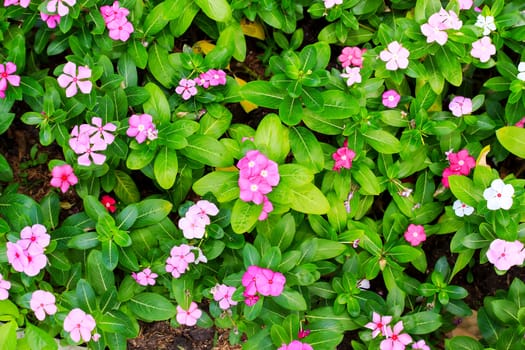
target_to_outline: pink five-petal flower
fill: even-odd
[[[188,100],[189,99],[193,96],[197,94],[198,90],[197,92],[196,84],[195,80],[182,78],[179,82],[179,85],[177,86],[175,90],[177,94],[181,95],[184,100]]]
[[[492,43],[490,37],[485,36],[480,39],[472,43],[472,47],[471,52],[472,57],[477,58],[482,62],[486,62],[490,60],[491,56],[496,53],[496,47]]]
[[[96,143],[90,145],[85,151],[85,153],[78,157],[78,162],[80,165],[89,166],[91,165],[91,159],[95,165],[101,165],[105,162],[106,158],[105,154],[95,153],[98,151],[102,151],[106,150],[107,146],[103,139],[99,138],[95,139]]]
[[[237,305],[237,301],[233,301],[232,297],[236,290],[236,287],[228,286],[224,284],[218,284],[211,289],[211,292],[215,301],[219,302],[219,307],[224,310],[228,309],[232,306]]]
[[[59,12],[58,13],[58,15],[62,17],[66,16],[69,12],[69,7],[71,7],[75,5],[76,4],[76,0],[50,0],[47,4],[46,8],[48,12],[53,13]],[[68,6],[64,5],[67,4]]]
[[[259,274],[257,278],[256,283],[257,292],[264,296],[278,296],[283,292],[286,281],[286,277],[280,272],[275,272],[269,269],[261,268]]]
[[[500,239],[496,239],[492,241],[486,254],[489,261],[499,270],[505,271],[509,269],[514,266],[522,265],[524,261],[525,257],[524,245],[518,240],[511,242]]]
[[[446,43],[448,39],[448,35],[445,31],[440,29],[436,26],[433,26],[428,22],[421,25],[421,31],[426,38],[426,42],[429,43],[436,42],[440,45],[442,46]]]
[[[334,171],[338,171],[342,168],[350,169],[352,166],[352,162],[356,155],[355,150],[354,152],[351,148],[350,150],[344,143],[343,147],[338,148],[332,155],[332,159],[333,158],[335,162],[333,168]]]
[[[476,163],[475,159],[469,155],[468,150],[462,150],[457,153],[450,152],[447,155],[450,165],[450,169],[460,175],[467,175],[470,173],[471,169],[475,167]]]
[[[363,58],[362,56],[366,49],[361,50],[360,48],[356,47],[344,47],[341,53],[338,57],[338,60],[344,68],[351,66],[362,68],[363,66]]]
[[[34,312],[38,320],[43,321],[47,315],[53,315],[57,312],[57,308],[55,304],[56,300],[55,296],[51,293],[47,291],[41,290],[33,291],[30,302],[30,307]]]
[[[269,213],[273,211],[273,204],[268,200],[267,196],[263,196],[263,207],[261,213],[258,218],[259,221],[262,221],[267,219]]]
[[[57,80],[60,87],[66,88],[66,97],[71,97],[77,94],[79,88],[83,94],[89,94],[92,89],[92,83],[89,79],[91,78],[91,69],[87,66],[78,66],[78,74],[76,64],[72,62],[65,63],[63,70],[63,74],[60,75]]]
[[[372,337],[375,338],[379,335],[385,335],[385,327],[391,322],[392,318],[392,316],[382,316],[379,314],[375,312],[373,312],[372,317],[372,321],[366,324],[365,328],[372,330]]]
[[[405,333],[401,333],[403,329],[403,322],[399,321],[394,325],[393,329],[389,326],[385,328],[385,335],[387,338],[383,340],[380,344],[380,350],[401,350],[405,349],[406,345],[410,344],[413,341],[410,335]]]
[[[38,246],[42,251],[49,245],[50,241],[50,236],[47,232],[46,227],[40,224],[36,224],[34,225],[25,227],[21,230],[20,235],[21,239],[17,243],[25,249],[29,249],[33,245]]]
[[[212,86],[226,85],[226,74],[223,70],[219,70],[211,69],[207,72],[209,76],[209,85]]]
[[[63,165],[58,165],[53,168],[51,174],[52,174],[52,178],[50,182],[51,186],[58,188],[64,193],[69,189],[69,187],[74,185],[78,183],[78,179],[75,175],[72,168],[68,163]]]
[[[30,2],[30,0],[4,0],[4,6],[19,5],[24,8],[26,8],[29,6]]]
[[[0,64],[0,90],[4,91],[8,88],[8,84],[14,86],[19,86],[20,84],[20,76],[12,74],[15,73],[17,68],[15,64],[11,62],[8,62],[4,64]]]
[[[451,101],[449,104],[449,109],[455,117],[460,117],[464,115],[468,115],[472,113],[472,100],[469,98],[461,96],[455,96]]]
[[[199,209],[200,209],[201,213],[202,214],[214,216],[218,214],[219,210],[217,206],[213,203],[206,200],[200,200],[195,203],[195,207]]]
[[[69,333],[73,341],[78,342],[82,339],[83,341],[88,342],[91,338],[91,332],[95,329],[96,325],[96,321],[91,315],[86,313],[82,309],[76,308],[70,311],[64,320],[63,327],[65,331]]]
[[[240,199],[246,202],[252,202],[258,205],[263,203],[266,194],[272,191],[272,187],[260,178],[242,178],[240,177],[238,181],[239,186],[240,190]]]
[[[101,7],[100,10],[106,24],[113,21],[115,19],[125,17],[129,14],[129,10],[126,8],[120,7],[118,0],[113,2],[112,6],[106,5]]]
[[[97,143],[99,138],[109,146],[114,140],[115,136],[112,133],[118,128],[112,123],[107,123],[104,125],[102,125],[102,119],[99,117],[93,117],[91,121],[94,126],[96,130],[95,134],[91,136],[90,143]]]
[[[196,324],[198,320],[201,316],[202,312],[199,308],[198,310],[198,306],[195,302],[191,302],[190,306],[189,306],[188,310],[184,310],[179,304],[177,307],[177,313],[176,318],[178,323],[182,325],[192,326],[196,325]]]
[[[346,82],[347,86],[351,86],[356,83],[361,83],[362,79],[360,72],[360,68],[358,67],[351,67],[347,66],[346,68],[345,66],[345,72],[340,74],[341,77],[347,79]]]
[[[40,248],[35,246],[31,246],[30,248],[24,251],[27,258],[28,263],[24,268],[23,272],[30,277],[38,275],[43,268],[47,265],[47,257]]]
[[[209,219],[206,215],[204,217],[200,215],[188,215],[188,212],[185,217],[180,218],[178,222],[178,226],[183,232],[184,237],[188,239],[192,239],[196,238],[199,239],[203,237],[205,233],[207,223],[209,223]],[[203,219],[208,218],[208,222]]]
[[[12,266],[15,271],[19,272],[23,272],[28,264],[28,259],[24,250],[19,244],[10,242],[6,243],[8,261]]]
[[[139,144],[144,142],[148,136],[150,130],[155,130],[155,125],[152,121],[152,116],[148,114],[135,115],[135,114],[130,117],[129,122],[129,127],[126,132],[127,136],[131,137],[135,137],[136,140]]]
[[[313,348],[310,344],[306,343],[303,343],[297,340],[293,340],[291,343],[287,344],[281,344],[283,345],[276,350],[313,350]]]
[[[9,293],[8,291],[11,287],[11,282],[8,281],[4,279],[3,275],[0,272],[0,300],[4,300],[8,299],[9,295]]]
[[[244,291],[243,293],[244,299],[245,297],[244,301],[247,306],[253,306],[259,301],[260,297],[257,295],[250,295]]]
[[[420,340],[412,344],[412,349],[427,350],[431,350],[431,348],[426,344],[425,340]]]
[[[386,69],[394,71],[398,69],[403,69],[407,68],[409,63],[408,58],[410,54],[408,50],[402,46],[399,42],[394,41],[388,44],[387,48],[382,51],[379,56],[381,60],[386,63]]]
[[[46,13],[42,12],[40,14],[42,20],[46,22],[47,26],[52,29],[56,28],[59,23],[61,18],[60,15],[50,15]]]
[[[408,242],[413,246],[417,246],[421,243],[426,240],[426,236],[423,225],[418,225],[410,224],[404,234],[404,239]]]
[[[192,251],[193,247],[185,244],[181,244],[183,245],[173,247],[170,252],[170,256],[166,261],[166,271],[172,274],[173,278],[179,278],[188,268],[189,263],[195,263],[195,255]]]
[[[107,27],[109,31],[109,37],[114,40],[119,40],[124,42],[128,40],[130,36],[134,31],[133,25],[128,21],[126,17],[115,17],[112,21],[107,23]]]
[[[483,193],[484,198],[487,200],[487,208],[490,210],[495,210],[502,209],[506,210],[510,209],[513,203],[514,187],[510,184],[506,184],[500,179],[496,179],[491,182],[491,186],[485,189]]]
[[[248,295],[253,295],[257,294],[258,291],[257,286],[257,281],[260,277],[261,279],[261,274],[262,268],[259,268],[261,267],[254,265],[252,265],[247,268],[247,271],[243,274],[242,279],[242,284],[245,288],[245,294]]]
[[[132,277],[136,280],[137,283],[143,286],[151,285],[155,285],[156,281],[155,279],[158,277],[158,274],[152,272],[150,268],[145,268],[144,270],[138,273],[132,273]]]
[[[396,90],[386,90],[382,95],[382,102],[384,106],[389,108],[393,108],[397,107],[398,104],[401,98],[401,97],[397,92]]]

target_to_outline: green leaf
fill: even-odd
[[[104,266],[107,270],[113,271],[116,267],[118,263],[119,257],[119,252],[117,244],[111,239],[101,242],[102,258]]]
[[[89,283],[85,279],[81,279],[77,282],[76,291],[76,296],[78,300],[80,307],[88,313],[93,314],[97,310],[96,303],[97,302],[95,292]]]
[[[287,96],[285,96],[283,100],[279,106],[279,115],[281,119],[285,124],[290,125],[296,125],[300,123],[303,115],[303,110],[301,100],[298,98]]]
[[[170,107],[167,99],[164,93],[156,84],[152,83],[147,83],[144,87],[151,97],[146,101],[143,106],[144,112],[153,116],[153,122],[158,125],[161,125],[170,121],[171,117]]]
[[[514,126],[507,126],[501,128],[496,131],[496,135],[498,140],[504,148],[521,158],[525,158],[525,129]]]
[[[142,43],[138,40],[132,40],[130,44],[128,45],[127,46],[127,52],[133,59],[135,63],[138,68],[145,69],[147,65],[148,59],[148,53],[146,49]]]
[[[274,114],[268,114],[260,122],[255,133],[254,141],[258,149],[269,158],[279,163],[283,163],[290,150],[289,133],[288,129],[282,125],[280,118]]]
[[[345,119],[350,117],[359,113],[360,108],[359,101],[349,94],[339,90],[327,90],[322,93],[324,101],[324,109],[320,113],[324,118],[331,119]]]
[[[134,296],[129,300],[127,304],[132,312],[139,318],[147,322],[160,321],[169,319],[175,316],[176,312],[175,306],[166,298],[159,294],[144,292],[146,293],[141,293]]]
[[[313,184],[310,183],[303,186],[296,188],[290,188],[291,202],[291,208],[297,211],[308,214],[317,214],[321,215],[327,213],[329,209],[329,202],[321,191]]]
[[[232,17],[232,11],[229,3],[225,0],[195,0],[195,2],[202,10],[207,16],[217,22],[228,22]]]
[[[114,189],[115,194],[124,204],[137,203],[140,199],[140,194],[136,185],[132,178],[128,174],[124,172],[119,170],[115,170],[114,174],[116,181]]]
[[[502,299],[498,299],[496,300],[492,300],[487,304],[487,308],[489,308],[496,317],[500,321],[505,324],[516,324],[520,322],[517,315],[518,311],[514,302],[508,300]]]
[[[180,150],[182,154],[189,158],[197,161],[205,165],[217,167],[227,167],[233,165],[233,158],[226,147],[220,142],[214,138],[204,135],[199,135],[195,134],[188,137],[188,144],[185,149]]]
[[[450,83],[455,86],[460,86],[462,82],[463,75],[461,63],[457,58],[450,50],[443,46],[440,46],[438,52],[436,53],[437,61],[438,66],[444,77]]]
[[[292,127],[290,130],[290,141],[291,149],[297,162],[312,170],[316,173],[320,172],[324,167],[324,160],[323,151],[319,142],[312,132],[310,132],[307,128],[301,127]]]
[[[322,239],[314,238],[316,242],[316,249],[311,261],[319,261],[326,260],[337,257],[346,251],[346,247],[344,244],[326,239]]]
[[[89,283],[98,295],[101,295],[111,287],[115,285],[114,275],[112,271],[109,270],[104,267],[104,263],[101,251],[97,250],[92,250],[89,254],[87,260],[87,279]]]
[[[468,336],[457,336],[450,339],[445,339],[445,350],[481,350],[485,349],[482,344],[473,338]]]
[[[305,300],[302,294],[288,287],[285,287],[282,293],[278,296],[272,299],[279,305],[288,310],[297,311],[303,311],[307,309],[307,305]]]
[[[50,350],[54,350],[59,349],[55,338],[43,329],[32,324],[26,321],[24,333],[25,335],[24,339],[28,341],[27,342],[30,348],[31,349]]]
[[[442,319],[440,314],[430,311],[425,311],[407,315],[402,317],[403,322],[404,326],[406,332],[412,334],[427,334],[432,332],[438,329],[442,324]]]
[[[94,232],[88,232],[76,235],[71,238],[67,243],[67,247],[75,249],[82,250],[90,249],[96,247],[99,243],[98,236],[97,232],[93,231]]]
[[[287,330],[282,326],[278,324],[273,324],[271,327],[271,335],[272,341],[275,346],[279,346],[283,344],[287,344],[293,340],[293,336],[287,332]]]
[[[159,32],[167,25],[169,21],[165,15],[166,13],[166,7],[164,3],[160,3],[151,10],[146,17],[145,21],[143,26],[144,36],[153,35],[157,34]]]
[[[176,152],[166,147],[162,147],[155,158],[153,170],[154,169],[155,178],[159,184],[161,188],[165,189],[169,189],[173,186],[175,182],[178,169],[178,161]]]
[[[164,87],[169,88],[174,85],[173,78],[177,76],[177,72],[174,67],[170,64],[167,50],[163,49],[159,44],[153,44],[150,48],[148,54],[148,67],[151,73]]]
[[[314,172],[310,169],[302,165],[296,164],[284,164],[279,166],[280,184],[284,185],[288,187],[299,187],[308,183],[312,182],[314,178]]]
[[[363,136],[365,136],[367,143],[373,148],[380,153],[387,154],[392,154],[397,153],[401,151],[401,145],[398,139],[394,136],[388,132],[383,130],[376,130],[370,129],[363,133]]]
[[[231,223],[232,229],[235,233],[242,234],[248,232],[250,232],[255,225],[262,210],[262,205],[257,205],[250,203],[245,202],[240,199],[237,199],[233,207],[231,217]]]
[[[11,182],[13,179],[13,172],[6,158],[1,154],[0,155],[0,182]]]
[[[137,207],[138,215],[136,220],[132,227],[135,229],[144,227],[156,224],[162,221],[171,211],[173,204],[166,200],[160,199],[146,199],[135,204],[133,204]]]
[[[473,181],[469,177],[457,175],[453,175],[448,177],[450,188],[454,196],[469,206],[476,207],[478,203],[484,200],[482,194],[474,185]]]
[[[0,348],[4,350],[16,350],[17,346],[17,336],[16,332],[17,328],[17,325],[15,321],[10,321],[6,323],[1,325],[0,326]]]
[[[261,107],[277,109],[287,94],[284,90],[274,87],[270,82],[257,80],[257,81],[248,82],[240,88],[240,93],[243,98]]]
[[[497,320],[489,316],[485,308],[481,307],[478,311],[477,318],[477,323],[481,334],[488,342],[493,343],[497,341],[500,337],[501,329],[502,327]]]
[[[219,202],[229,201],[239,197],[238,177],[239,177],[238,172],[215,171],[205,175],[193,183],[193,191],[201,196],[202,196],[209,192],[213,193]]]
[[[128,338],[132,338],[136,337],[138,332],[136,332],[133,323],[128,315],[118,310],[113,310],[109,312],[104,314],[101,318],[97,320],[97,327],[98,327],[105,332],[114,333],[118,333]]]
[[[398,245],[390,249],[387,254],[395,259],[397,262],[404,263],[413,261],[419,257],[423,253],[419,249],[406,245]]]
[[[242,252],[244,267],[247,268],[254,265],[258,266],[260,262],[261,257],[259,253],[255,247],[251,244],[247,242],[243,248]]]
[[[360,166],[354,168],[352,172],[352,176],[360,186],[359,192],[364,195],[379,195],[381,192],[381,186],[378,179],[375,175],[370,168],[362,164],[358,165]]]

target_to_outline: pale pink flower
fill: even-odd
[[[451,101],[449,104],[449,109],[455,117],[460,117],[464,115],[468,115],[472,113],[472,100],[469,98],[461,96],[455,96]]]
[[[431,349],[426,343],[424,340],[420,340],[412,344],[412,349],[428,350],[432,350]]]
[[[257,277],[256,284],[257,292],[264,296],[278,296],[283,292],[286,281],[286,277],[280,272],[275,272],[269,269],[261,268]]]
[[[188,215],[188,212],[184,217],[180,218],[178,222],[178,226],[183,232],[184,237],[188,239],[192,239],[196,238],[199,239],[203,237],[205,233],[206,226],[209,222],[208,216],[194,215]],[[208,218],[207,222],[204,218]]]
[[[492,16],[484,16],[480,14],[477,18],[475,25],[476,26],[482,29],[483,29],[483,35],[485,36],[489,35],[492,31],[496,31],[497,29],[495,23],[494,17]]]
[[[471,8],[473,4],[473,0],[459,0],[459,6],[460,10],[464,10],[469,9]]]
[[[91,92],[93,84],[89,79],[91,78],[91,69],[87,66],[78,66],[78,74],[76,64],[72,62],[65,63],[63,70],[63,74],[60,75],[57,80],[60,87],[66,88],[66,97],[71,97],[77,94],[79,88],[82,93],[87,94]]]
[[[288,344],[284,344],[276,350],[313,350],[313,348],[310,344],[306,343],[303,343],[297,340],[293,340],[292,342]]]
[[[56,300],[55,296],[51,293],[47,291],[42,290],[38,290],[33,292],[31,297],[30,304],[30,308],[34,311],[35,315],[38,320],[43,321],[47,315],[53,315],[57,312],[57,308],[55,304]]]
[[[69,12],[69,7],[71,7],[75,5],[76,4],[76,0],[50,0],[47,4],[46,8],[49,13],[57,13],[58,11],[58,15],[62,17],[66,16]],[[64,5],[67,4],[68,6]]]
[[[505,184],[502,179],[496,179],[492,181],[490,188],[484,189],[483,196],[487,201],[487,208],[490,210],[495,210],[502,209],[506,210],[510,209],[513,203],[513,196],[515,191],[513,186],[509,184]]]
[[[8,261],[12,266],[15,271],[19,272],[23,272],[26,267],[27,267],[28,263],[28,258],[23,248],[18,243],[7,242],[6,244]]]
[[[438,14],[434,14],[429,18],[428,22],[421,25],[421,31],[426,38],[426,42],[429,43],[436,42],[442,46],[447,42],[448,38],[448,33],[444,29],[440,20],[440,16]]]
[[[47,257],[40,248],[35,246],[31,246],[30,248],[24,251],[26,255],[28,263],[24,268],[23,272],[27,275],[31,277],[38,275],[42,269],[44,269],[47,264]]]
[[[404,239],[408,242],[413,246],[417,246],[421,243],[426,240],[426,236],[423,225],[418,225],[410,224],[404,234]]]
[[[0,300],[4,300],[8,299],[9,295],[9,291],[8,291],[11,287],[11,282],[8,281],[4,279],[3,275],[0,272]]]
[[[83,154],[86,149],[90,147],[90,135],[93,131],[93,129],[90,125],[86,124],[81,124],[80,126],[76,125],[74,126],[70,135],[71,137],[68,142],[73,151],[77,154]]]
[[[394,71],[398,69],[403,69],[407,68],[409,63],[408,59],[410,52],[405,48],[397,41],[394,41],[388,44],[387,48],[382,51],[379,56],[381,60],[386,63],[386,69],[389,70]]]
[[[519,241],[510,242],[500,239],[496,239],[492,241],[486,255],[489,261],[499,270],[505,271],[510,269],[513,266],[518,266],[523,264],[525,257],[524,245]]]
[[[98,341],[101,337],[102,336],[98,333],[94,333],[92,337],[92,339],[94,342],[98,342]]]
[[[364,327],[369,329],[372,330],[372,337],[375,338],[379,335],[385,335],[385,327],[389,325],[392,319],[392,316],[382,316],[379,314],[375,312],[373,312],[372,317],[372,321],[366,324]]]
[[[496,54],[496,47],[492,43],[490,37],[484,35],[484,37],[472,43],[472,47],[471,52],[472,57],[477,58],[482,62],[488,62],[492,55]]]
[[[48,28],[54,29],[55,28],[59,25],[61,17],[59,16],[61,15],[50,15],[46,13],[42,12],[40,14],[42,20],[47,23]]]
[[[4,64],[0,64],[0,91],[3,91],[5,96],[5,92],[7,89],[8,85],[16,86],[20,86],[20,76],[14,74],[17,68],[13,62],[8,62]]]
[[[474,212],[474,208],[464,203],[460,200],[459,199],[453,202],[453,209],[455,213],[456,216],[460,217],[469,216]]]
[[[166,261],[166,271],[172,274],[173,278],[178,278],[189,269],[189,263],[195,262],[195,255],[192,251],[193,247],[185,244],[181,244],[183,245],[173,247],[170,252],[170,256]]]
[[[126,17],[115,17],[112,21],[107,23],[106,25],[109,31],[109,37],[114,40],[119,40],[124,42],[128,40],[130,36],[134,31],[133,25],[128,21]]]
[[[20,235],[21,239],[16,243],[25,249],[29,249],[31,246],[36,245],[42,251],[49,245],[50,241],[50,236],[47,232],[46,227],[40,224],[36,224],[32,226],[26,226],[21,230]]]
[[[107,123],[104,125],[102,125],[102,119],[99,117],[93,117],[91,121],[94,126],[95,133],[90,137],[90,142],[94,144],[99,143],[98,139],[100,138],[103,142],[109,145],[113,142],[115,137],[112,132],[116,131],[117,127],[112,123]]]
[[[144,142],[147,138],[150,139],[150,133],[155,130],[156,130],[155,125],[152,121],[152,116],[148,114],[143,114],[137,115],[133,114],[129,119],[129,127],[126,132],[127,136],[131,137],[135,137],[136,140],[139,144]]]
[[[201,214],[214,216],[218,214],[219,210],[217,206],[213,203],[206,200],[200,200],[195,203],[195,207],[199,209],[200,209]]]
[[[129,11],[127,8],[121,7],[120,6],[118,1],[113,1],[115,2],[111,5],[113,6],[106,5],[101,7],[100,10],[106,24],[113,21],[113,20],[118,19],[125,17],[129,15]]]
[[[386,90],[382,95],[382,102],[384,106],[390,108],[396,108],[401,98],[401,96],[394,90]]]
[[[199,92],[195,86],[196,84],[195,80],[182,78],[179,82],[179,85],[176,87],[175,92],[180,95],[181,95],[184,100],[188,100]]]
[[[344,68],[351,66],[362,68],[363,66],[363,55],[366,51],[366,49],[361,49],[357,47],[343,47],[341,54],[338,56],[338,60]]]
[[[342,147],[338,148],[332,155],[333,160],[334,159],[335,163],[333,167],[333,171],[338,171],[342,168],[350,169],[352,166],[352,162],[356,155],[355,151],[347,147],[349,141],[345,140]]]
[[[71,338],[74,342],[78,342],[82,339],[84,342],[88,342],[91,338],[91,332],[95,329],[96,325],[96,321],[91,315],[86,313],[82,309],[76,308],[70,311],[64,320],[64,324],[63,326],[64,330],[70,334]]]
[[[60,188],[63,193],[67,192],[70,186],[76,185],[78,183],[78,179],[75,175],[72,168],[68,163],[63,165],[58,165],[53,168],[51,173],[52,177],[50,183],[52,187]]]
[[[183,325],[192,326],[196,325],[197,321],[202,316],[202,312],[199,308],[198,310],[198,306],[195,302],[191,302],[188,310],[184,310],[179,304],[177,307],[177,312],[176,319],[179,324]]]
[[[132,277],[136,280],[137,283],[143,286],[154,285],[155,285],[156,281],[155,279],[158,277],[158,274],[152,272],[150,268],[145,268],[144,270],[138,273],[132,273]]]
[[[387,338],[383,340],[380,344],[380,350],[401,350],[405,349],[406,345],[410,344],[413,341],[410,335],[405,333],[401,333],[403,329],[403,322],[399,321],[394,325],[393,329],[389,325],[385,329],[385,335]]]
[[[4,0],[4,6],[18,5],[24,8],[26,8],[29,6],[30,2],[30,0]]]
[[[336,5],[340,5],[343,4],[343,0],[324,0],[324,4],[326,9],[328,9],[332,8]]]
[[[442,7],[438,13],[439,17],[440,16],[442,23],[444,29],[449,29],[460,30],[462,26],[462,22],[463,21],[459,20],[458,16],[455,12],[451,10],[447,11],[444,9]]]
[[[340,74],[341,77],[347,79],[346,82],[347,86],[351,86],[356,83],[361,83],[362,79],[361,75],[360,74],[360,68],[358,67],[351,67],[347,66],[349,67],[345,67],[345,72]]]
[[[237,301],[233,301],[232,297],[236,290],[236,287],[228,286],[224,284],[219,284],[210,289],[213,296],[214,300],[218,302],[221,309],[226,310],[232,306],[237,305]]]

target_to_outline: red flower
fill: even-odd
[[[114,213],[116,210],[116,200],[110,196],[109,195],[105,195],[101,197],[101,202],[104,206],[110,213]]]

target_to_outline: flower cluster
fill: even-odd
[[[214,216],[218,214],[219,210],[216,205],[206,200],[200,200],[190,207],[186,213],[185,216],[179,219],[178,226],[183,232],[184,237],[188,239],[201,238],[203,237],[206,229],[206,226],[210,224],[210,220],[209,215]]]
[[[134,137],[139,144],[144,142],[147,139],[151,141],[156,139],[158,135],[158,132],[154,123],[151,115],[145,113],[138,115],[132,115],[129,120],[129,127],[126,133],[128,137]]]
[[[92,337],[91,333],[96,327],[96,322],[92,315],[85,313],[82,309],[76,308],[70,311],[64,320],[63,329],[68,332],[71,338],[74,342],[78,342],[82,339],[85,343],[91,340],[97,341],[100,336],[96,332]]]
[[[263,209],[258,220],[265,220],[270,212],[273,211],[273,205],[268,199],[266,195],[271,192],[273,187],[277,186],[280,180],[277,163],[269,159],[257,150],[252,150],[247,152],[245,156],[236,164],[240,171],[238,183],[240,188],[240,199],[246,202],[252,202],[258,205],[263,204]]]
[[[517,240],[513,242],[506,241],[501,239],[496,239],[492,241],[486,254],[489,261],[499,270],[505,271],[510,269],[513,266],[518,266],[523,264],[525,259],[525,252],[523,243]]]
[[[32,226],[27,226],[22,229],[20,233],[20,239],[15,243],[7,242],[7,253],[8,261],[16,272],[24,272],[27,276],[35,276],[39,274],[42,269],[47,265],[47,258],[44,253],[45,249],[50,243],[50,237],[44,225],[36,224]]]
[[[57,312],[57,308],[55,304],[56,300],[55,296],[50,292],[42,290],[37,290],[32,293],[30,303],[30,308],[34,311],[35,315],[38,320],[43,321],[47,315],[53,315]]]
[[[0,98],[5,98],[5,94],[8,87],[8,85],[15,86],[19,86],[21,80],[19,75],[12,74],[16,72],[17,66],[12,62],[8,62],[4,64],[0,64]]]
[[[365,328],[372,330],[372,337],[375,338],[380,335],[385,337],[380,344],[380,350],[404,350],[407,345],[413,342],[412,337],[406,333],[402,333],[403,329],[403,321],[398,321],[393,327],[389,325],[392,320],[392,316],[382,316],[375,312],[373,312],[372,321],[366,324]],[[415,344],[419,346],[426,346],[425,341],[419,341]]]
[[[78,179],[74,173],[73,169],[68,163],[63,165],[58,165],[53,168],[51,173],[52,177],[50,184],[52,187],[59,188],[64,194],[68,190],[70,186],[74,186],[78,183]]]
[[[449,163],[449,167],[445,168],[442,175],[442,185],[448,188],[450,186],[449,184],[448,177],[452,175],[469,175],[470,171],[475,167],[476,163],[474,157],[470,156],[467,150],[462,150],[457,153],[449,152],[446,153]]]
[[[288,344],[284,344],[276,350],[313,350],[313,348],[310,344],[306,343],[303,343],[297,340],[295,340]]]
[[[279,296],[283,291],[286,280],[285,276],[282,273],[273,271],[269,269],[260,267],[252,264],[243,275],[242,280],[242,285],[246,288],[243,294],[245,298],[245,303],[249,306],[254,305],[259,299],[258,294],[265,296]]]
[[[79,66],[77,70],[76,64],[72,62],[69,62],[64,65],[63,72],[57,79],[59,86],[66,89],[66,97],[72,97],[76,95],[79,89],[84,94],[88,94],[91,92],[93,84],[90,80],[92,72],[88,66]]]
[[[115,1],[112,6],[107,5],[100,8],[100,11],[104,19],[105,24],[109,32],[109,37],[114,40],[120,40],[124,42],[128,40],[130,36],[134,31],[133,25],[128,21],[127,17],[129,14],[129,10],[126,8],[120,6],[118,1]]]
[[[211,292],[215,301],[219,302],[219,307],[223,310],[227,310],[233,306],[237,305],[237,301],[233,301],[232,297],[236,290],[236,287],[228,286],[224,284],[218,284],[212,288],[211,287]]]
[[[154,285],[155,285],[156,281],[155,279],[158,277],[158,274],[152,272],[150,268],[146,268],[142,271],[137,273],[133,272],[132,273],[131,275],[134,280],[139,284],[143,286]]]
[[[428,21],[421,26],[421,32],[425,35],[427,39],[427,43],[437,42],[438,44],[442,46],[446,43],[448,39],[448,35],[446,30],[452,29],[457,30],[461,29],[462,25],[462,21],[460,20],[455,12],[451,10],[447,11],[445,9],[441,8],[439,12],[433,14],[429,17]]]
[[[195,302],[191,302],[190,306],[189,306],[188,310],[183,309],[179,304],[176,309],[177,311],[176,319],[178,323],[182,325],[193,326],[195,325],[202,314],[202,310],[200,310]]]
[[[95,152],[106,150],[107,146],[111,144],[114,140],[114,135],[110,133],[116,130],[116,126],[110,122],[102,126],[102,119],[98,117],[93,117],[91,121],[93,125],[87,124],[82,124],[73,128],[69,142],[70,146],[76,154],[80,155],[78,158],[78,164],[90,167],[92,160],[95,165],[102,165],[106,159],[106,155]]]
[[[180,95],[185,100],[189,100],[193,96],[197,95],[198,91],[196,86],[200,86],[206,89],[212,87],[222,85],[226,85],[227,81],[226,77],[226,73],[222,70],[211,69],[207,71],[200,74],[197,78],[193,79],[182,78],[179,82],[177,88],[176,86],[175,92]]]
[[[408,242],[413,246],[417,246],[426,240],[426,234],[423,226],[421,225],[410,224],[404,234],[404,239]]]
[[[333,171],[338,171],[342,168],[350,169],[352,166],[352,162],[356,155],[355,151],[348,148],[348,140],[345,140],[342,147],[338,148],[332,155],[333,160],[334,159],[335,163],[333,167]]]
[[[4,300],[8,299],[9,295],[9,293],[8,291],[11,287],[11,282],[8,281],[4,279],[3,275],[0,272],[0,300]]]
[[[194,247],[186,244],[182,244],[179,246],[175,246],[171,248],[170,255],[166,261],[166,266],[165,268],[167,272],[171,273],[174,278],[178,278],[188,270],[190,263],[198,264],[200,262],[205,262],[206,264],[207,260],[200,248]],[[197,258],[195,255],[194,251],[197,251]]]
[[[513,203],[513,196],[515,191],[513,186],[509,184],[505,184],[502,179],[496,179],[492,181],[490,188],[484,189],[483,196],[487,201],[487,208],[490,210],[495,210],[502,209],[506,210],[510,209]]]
[[[363,55],[366,49],[361,49],[357,47],[344,47],[340,55],[338,56],[338,60],[346,71],[339,76],[346,79],[347,86],[351,86],[356,83],[360,83],[362,79],[360,72],[363,65]]]

